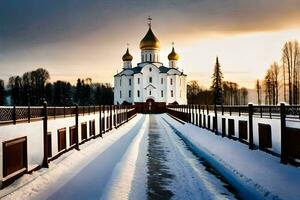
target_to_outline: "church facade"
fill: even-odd
[[[174,45],[171,52],[168,56],[169,64],[166,66],[160,62],[160,42],[154,34],[149,22],[149,28],[144,38],[140,41],[141,58],[141,62],[134,67],[132,67],[132,62],[133,58],[128,48],[122,58],[123,62],[123,67],[122,71],[114,76],[114,104],[135,104],[139,111],[148,111],[159,110],[169,104],[187,104],[187,90],[186,75],[178,69],[177,62],[180,56],[175,52]]]

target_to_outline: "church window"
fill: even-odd
[[[131,79],[129,79],[129,86],[131,86]]]
[[[122,91],[120,91],[120,98],[122,98]]]
[[[173,91],[172,89],[171,91],[171,97],[173,97],[174,96]]]
[[[163,84],[163,78],[161,78],[161,84]]]
[[[131,97],[131,90],[129,90],[129,95],[128,93],[130,99]]]
[[[122,80],[120,78],[120,87],[122,84]]]
[[[149,77],[149,83],[152,83],[152,77]]]
[[[149,90],[149,95],[151,95],[151,90]]]
[[[141,91],[137,90],[137,97],[140,97],[140,92]]]
[[[163,90],[161,90],[161,97],[163,97]]]
[[[171,77],[170,81],[170,85],[173,85],[173,79]]]
[[[149,54],[150,58],[150,63],[152,60],[152,56],[153,55]]]
[[[152,70],[151,66],[149,69],[150,73]]]
[[[140,84],[140,78],[136,79],[138,80],[138,84]]]

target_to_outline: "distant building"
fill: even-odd
[[[149,28],[144,38],[140,41],[141,57],[141,61],[136,67],[132,67],[132,55],[130,55],[128,47],[122,58],[123,62],[123,70],[114,76],[114,104],[133,104],[142,109],[158,109],[159,106],[163,107],[169,104],[187,104],[187,88],[186,75],[178,69],[177,62],[180,56],[175,52],[174,45],[171,52],[168,56],[169,61],[169,65],[167,66],[160,62],[160,43],[159,41],[152,31],[151,27],[151,23],[149,23]]]

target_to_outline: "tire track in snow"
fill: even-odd
[[[150,115],[150,119],[148,137],[148,164],[147,162],[148,170],[148,179],[147,183],[148,187],[148,199],[152,200],[157,199],[170,199],[174,195],[172,191],[168,189],[168,185],[170,184],[172,179],[174,175],[170,173],[170,169],[168,167],[165,163],[167,162],[167,157],[165,148],[163,142],[161,138],[161,126],[159,126],[156,120],[155,115]]]

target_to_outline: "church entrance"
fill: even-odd
[[[144,108],[146,113],[155,113],[156,111],[155,101],[152,99],[150,98],[146,100],[146,103]]]
[[[145,101],[147,102],[136,102],[134,103],[138,113],[145,113],[149,114],[162,113],[166,112],[166,103],[164,102],[155,102],[154,99],[150,98]]]

